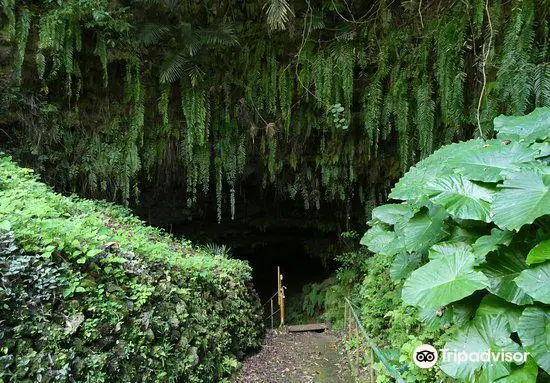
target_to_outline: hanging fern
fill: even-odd
[[[222,193],[223,189],[222,178],[222,169],[221,164],[217,163],[216,176],[216,195],[217,217],[217,222],[221,224],[222,216]]]
[[[15,6],[16,0],[1,0],[0,3],[3,12],[7,19],[7,21],[2,29],[2,34],[5,36],[6,40],[10,41],[16,38],[16,25]]]
[[[216,195],[218,220],[222,218],[222,200],[229,198],[231,217],[236,215],[241,179],[250,172],[277,194],[303,200],[304,208],[312,209],[331,201],[339,206],[383,200],[389,180],[446,142],[472,137],[482,81],[480,61],[490,28],[484,1],[443,2],[441,6],[421,7],[422,21],[408,3],[383,1],[370,22],[342,20],[350,15],[371,15],[363,2],[352,2],[340,16],[333,8],[299,2],[291,5],[300,12],[295,18],[289,3],[279,2],[278,16],[273,2],[249,2],[234,4],[229,13],[215,5],[205,19],[204,7],[191,3],[143,2],[131,9],[109,2],[104,4],[68,0],[63,6],[34,4],[32,8],[20,0],[1,0],[2,40],[14,48],[13,79],[29,87],[39,83],[40,89],[29,89],[40,105],[35,111],[15,96],[1,111],[14,110],[5,126],[14,126],[14,148],[34,159],[58,188],[125,202],[135,199],[143,182],[184,187],[184,199],[194,208]],[[494,35],[486,65],[487,80],[479,114],[482,133],[488,134],[492,118],[501,113],[523,113],[550,102],[550,70],[548,64],[548,6],[531,0],[488,3]],[[14,82],[3,91],[2,99],[9,99]],[[267,12],[270,31],[259,19]],[[31,54],[36,65],[23,65]]]
[[[21,83],[22,75],[22,69],[23,63],[25,56],[25,49],[27,44],[27,40],[29,33],[30,24],[31,20],[31,13],[28,9],[24,8],[20,12],[18,17],[15,35],[17,40],[17,46],[16,53],[14,59],[14,68],[15,82],[18,87]]]
[[[446,126],[444,143],[449,143],[460,131],[465,119],[464,112],[464,93],[463,91],[465,79],[463,51],[465,43],[465,39],[466,19],[464,14],[455,9],[453,16],[441,26],[436,36],[436,76],[439,84],[440,110],[443,122]]]
[[[503,102],[509,105],[506,109],[509,114],[522,114],[526,112],[529,102],[531,77],[528,69],[528,65],[530,61],[534,42],[534,14],[535,10],[534,1],[530,0],[524,1],[515,1],[511,20],[504,32],[504,38],[502,56],[502,62],[497,77],[500,87]]]
[[[293,85],[291,82],[290,76],[287,70],[282,69],[279,74],[278,88],[279,102],[279,108],[281,112],[285,131],[285,135],[288,139],[291,120],[291,110],[293,89]]]
[[[435,104],[432,98],[432,91],[429,80],[427,76],[423,76],[421,79],[421,83],[417,85],[415,97],[416,112],[415,119],[416,128],[418,132],[420,149],[420,157],[423,158],[432,153],[434,148],[434,116]]]
[[[40,51],[36,53],[35,59],[37,71],[38,75],[41,80],[43,80],[45,72],[45,67],[46,63],[45,62],[45,58],[44,54]]]
[[[207,134],[206,118],[207,114],[206,102],[203,91],[192,87],[182,82],[181,94],[182,94],[181,104],[183,113],[186,119],[186,127],[187,147],[188,153],[193,153],[193,149],[194,145],[203,146],[205,145]]]
[[[170,85],[165,85],[162,89],[160,98],[158,104],[158,110],[161,117],[161,127],[164,134],[168,133],[169,129],[169,110],[168,112],[170,93]]]
[[[94,53],[98,56],[101,64],[102,72],[103,85],[106,89],[108,85],[108,69],[107,65],[108,61],[107,54],[106,44],[103,36],[98,36]]]

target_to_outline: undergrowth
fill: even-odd
[[[21,168],[5,156],[0,158],[0,349],[0,382],[121,382],[203,382],[224,381],[238,366],[237,359],[259,346],[262,330],[259,302],[251,283],[251,269],[245,263],[206,251],[194,249],[189,242],[172,238],[153,228],[144,225],[123,208],[107,203],[59,195],[38,181],[32,170]]]

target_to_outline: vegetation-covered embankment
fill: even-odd
[[[189,242],[176,240],[153,228],[145,226],[123,208],[106,203],[59,195],[38,181],[31,170],[18,167],[8,156],[0,159],[0,382],[41,382],[51,381],[120,382],[161,381],[206,382],[223,381],[238,365],[237,359],[249,350],[258,346],[262,331],[259,302],[251,284],[251,270],[246,263],[192,248]]]

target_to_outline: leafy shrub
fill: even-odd
[[[401,299],[401,291],[402,283],[398,281],[392,281],[390,274],[391,259],[385,255],[376,254],[367,258],[364,270],[364,278],[360,286],[358,293],[353,296],[355,306],[361,308],[358,313],[366,331],[374,340],[378,347],[382,349],[386,357],[399,371],[402,377],[408,382],[441,382],[443,377],[432,370],[421,369],[415,365],[409,357],[415,348],[424,343],[428,343],[438,347],[443,347],[448,334],[444,334],[441,326],[433,326],[417,321],[418,309],[404,304]],[[377,377],[377,382],[390,382],[391,375],[382,363],[376,363]]]
[[[49,381],[116,382],[206,382],[223,381],[238,365],[237,360],[250,350],[259,346],[262,330],[259,302],[251,283],[251,270],[245,263],[192,248],[188,242],[176,240],[142,223],[119,206],[58,195],[37,181],[31,170],[20,168],[8,158],[0,156],[0,345],[0,382],[45,382]]]
[[[550,108],[540,108],[524,117],[497,117],[494,122],[498,138],[486,141],[478,139],[445,146],[409,170],[393,188],[389,197],[406,202],[380,206],[373,210],[371,225],[361,242],[378,255],[392,280],[399,284],[404,280],[400,294],[404,304],[415,307],[418,320],[451,336],[444,347],[451,350],[486,351],[516,350],[529,352],[530,356],[522,366],[511,362],[467,362],[457,367],[456,363],[441,363],[439,368],[447,375],[459,380],[487,382],[536,381],[538,376],[545,380],[550,370],[550,217]],[[364,283],[371,288],[374,273],[370,272]],[[372,300],[380,297],[381,292],[376,292],[374,297],[363,294],[364,299]],[[408,352],[409,364],[413,352]],[[373,331],[383,327],[379,324]]]
[[[326,321],[331,323],[335,329],[339,329],[343,328],[345,304],[345,298],[351,297],[355,296],[359,289],[360,283],[364,273],[365,256],[366,250],[354,252],[350,251],[336,256],[335,260],[341,265],[334,276],[330,277],[319,283],[306,284],[302,290],[302,294],[296,297],[299,301],[289,299],[289,315],[290,323],[305,323],[322,321]]]

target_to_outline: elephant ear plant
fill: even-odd
[[[449,331],[453,331],[451,340],[445,344],[445,349],[472,352],[499,351],[527,352],[527,361],[467,362],[440,361],[439,368],[446,374],[458,380],[481,382],[533,382],[550,372],[550,108],[539,108],[526,116],[516,117],[499,116],[494,121],[497,138],[489,140],[476,139],[444,146],[409,170],[392,189],[390,197],[397,202],[374,208],[370,227],[360,242],[374,252],[392,258],[390,274],[394,281],[404,280],[401,295],[405,304],[417,307],[423,320],[427,321],[445,312],[452,313]],[[464,317],[461,308],[466,306],[472,311]]]

